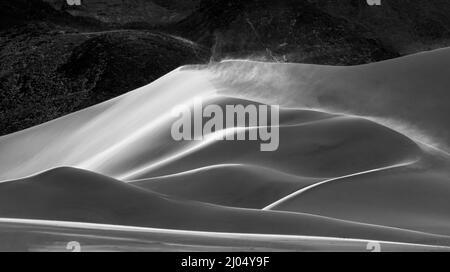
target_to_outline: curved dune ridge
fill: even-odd
[[[362,174],[356,176],[339,178],[310,189],[305,190],[276,204],[269,210],[277,210],[315,214],[359,222],[372,223],[413,230],[424,231],[446,235],[450,235],[450,197],[450,187],[448,171],[448,165],[445,170],[435,169],[417,169],[409,164],[382,171]]]
[[[449,200],[450,163],[447,151],[448,139],[446,89],[450,84],[445,74],[450,66],[450,48],[374,64],[351,67],[333,67],[309,65],[260,63],[245,61],[228,61],[208,66],[183,67],[146,86],[101,104],[36,127],[0,138],[0,217],[42,220],[70,221],[167,229],[215,232],[314,236],[363,239],[435,245],[449,245],[450,225]],[[179,104],[193,108],[193,98],[201,98],[205,105],[280,105],[280,142],[278,150],[271,152],[260,152],[260,141],[218,141],[208,137],[200,141],[175,141],[171,136],[171,127],[177,118],[172,115],[172,109]],[[246,133],[241,129],[234,133]]]
[[[180,199],[186,199],[226,206],[246,208],[261,209],[287,195],[302,188],[320,181],[320,179],[314,178],[309,178],[291,175],[268,168],[249,165],[214,165],[216,166],[202,168],[178,174],[159,177],[136,181],[132,182],[133,185],[163,194],[176,197]]]
[[[436,50],[371,64],[347,67],[325,66],[320,65],[264,63],[248,61],[227,61],[209,68],[214,72],[216,85],[221,86],[221,92],[226,94],[269,104],[277,104],[288,107],[316,108],[324,111],[362,116],[366,116],[391,127],[415,139],[437,147],[448,153],[450,149],[450,129],[448,119],[450,112],[447,101],[450,99],[448,89],[450,85],[450,48]]]
[[[351,116],[334,115],[310,110],[280,109],[280,146],[275,152],[260,152],[260,141],[218,141],[206,139],[202,141],[174,141],[171,135],[171,127],[176,118],[171,115],[167,107],[158,106],[163,111],[162,115],[149,120],[139,111],[150,111],[154,115],[151,108],[138,97],[143,90],[137,90],[138,98],[134,99],[134,93],[129,93],[130,99],[125,96],[86,110],[22,132],[1,138],[0,155],[1,180],[9,180],[19,178],[60,166],[73,166],[93,171],[123,180],[143,179],[187,171],[212,165],[232,163],[257,165],[288,173],[308,177],[329,178],[391,165],[396,163],[413,160],[421,156],[422,151],[412,140],[388,128],[365,119]],[[229,103],[247,105],[250,101],[220,96],[212,96],[207,102],[217,104]],[[121,105],[129,99],[134,103]],[[137,109],[134,104],[145,104]]]

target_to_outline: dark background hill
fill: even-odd
[[[348,21],[371,30],[382,43],[393,48],[397,52],[401,55],[415,53],[419,51],[433,49],[450,45],[450,2],[446,0],[420,1],[421,0],[382,0],[382,7],[370,7],[364,1],[356,0],[309,0],[317,6],[317,7],[333,16],[343,18]]]
[[[250,57],[279,61],[315,63],[341,65],[366,63],[396,57],[397,53],[381,43],[371,30],[339,17],[334,17],[307,1],[289,0],[250,0],[246,1],[234,0],[203,0],[199,5],[198,10],[177,24],[179,32],[198,42],[213,47],[213,54],[216,59],[241,57]]]

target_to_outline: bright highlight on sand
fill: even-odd
[[[260,147],[261,151],[276,151],[279,146],[279,106],[272,106],[260,104],[241,105],[226,105],[222,107],[216,104],[210,104],[204,107],[202,99],[195,97],[192,109],[185,105],[175,107],[172,111],[174,117],[179,117],[172,126],[171,133],[174,140],[179,141],[192,141],[190,140],[200,141],[204,140],[206,136],[212,135],[213,139],[219,141],[225,140],[228,141],[242,141],[246,140],[255,141],[259,140],[263,142]],[[270,114],[270,121],[268,117]]]

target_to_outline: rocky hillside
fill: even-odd
[[[241,57],[261,58],[269,60],[343,65],[373,62],[398,56],[397,52],[382,44],[377,36],[371,30],[360,25],[332,15],[324,11],[307,1],[289,0],[250,0],[246,1],[234,0],[203,0],[197,11],[177,25],[181,34],[185,33],[192,39],[198,42],[212,47],[213,54],[216,59]]]
[[[42,0],[48,3],[57,10],[63,10],[76,17],[86,17],[95,19],[102,22],[120,25],[137,22],[144,22],[151,25],[171,22],[180,18],[181,14],[177,12],[172,11],[149,0],[130,0],[126,1],[120,0],[82,0],[80,6],[77,5],[69,6],[66,0]]]
[[[200,1],[201,0],[153,0],[153,2],[157,4],[170,10],[179,11],[186,11],[191,12],[196,9]]]
[[[101,102],[147,84],[178,67],[187,64],[206,63],[209,59],[209,52],[203,48],[174,36],[154,31],[142,30],[125,30],[117,29],[91,18],[76,17],[62,10],[56,10],[46,3],[36,0],[9,0],[0,2],[2,6],[9,8],[0,10],[10,17],[0,16],[1,20],[5,20],[9,25],[3,24],[4,30],[0,30],[0,135],[7,134],[39,124]]]
[[[370,30],[381,41],[387,46],[391,47],[397,52],[403,55],[436,48],[445,47],[450,45],[450,2],[446,0],[435,0],[431,1],[413,0],[382,0],[382,5],[378,7],[374,7],[368,6],[363,0],[309,0],[318,8],[335,17],[341,18]]]
[[[260,58],[269,60],[346,65],[365,63],[442,47],[450,46],[450,2],[445,0],[428,1],[416,0],[382,0],[382,6],[369,6],[365,0],[250,0],[246,1],[232,0],[203,0],[195,12],[178,24],[179,32],[201,43],[211,46],[215,59],[242,57]]]
[[[2,0],[0,3],[0,31],[16,26],[26,24],[32,22],[44,22],[48,24],[56,24],[60,26],[69,26],[79,28],[87,27],[92,29],[101,27],[101,23],[91,18],[76,18],[65,12],[56,9],[47,3],[40,0]]]

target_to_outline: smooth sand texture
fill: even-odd
[[[260,152],[259,142],[239,141],[218,141],[194,150],[188,154],[174,158],[170,162],[155,168],[143,169],[132,176],[136,179],[182,172],[210,165],[229,163],[250,164],[272,168],[283,172],[302,176],[323,178],[340,176],[414,160],[421,156],[422,152],[415,143],[403,136],[391,130],[366,120],[352,117],[337,117],[298,125],[280,126],[280,146],[276,152]]]
[[[180,198],[233,207],[261,209],[283,197],[288,194],[312,184],[322,179],[301,177],[280,172],[275,171],[271,169],[249,165],[218,165],[195,171],[161,177],[142,180],[132,182],[133,185],[163,194]]]
[[[80,252],[102,252],[135,251],[151,252],[172,251],[176,252],[183,251],[216,251],[237,252],[246,251],[250,252],[259,251],[346,251],[371,252],[375,249],[371,245],[378,244],[382,252],[399,251],[449,252],[450,247],[423,245],[352,239],[345,239],[309,236],[293,236],[202,232],[130,227],[128,226],[90,224],[73,222],[9,219],[0,218],[0,240],[4,242],[0,244],[0,251],[72,252],[70,243],[76,241],[80,247]]]
[[[82,170],[71,168],[58,168],[31,178],[4,183],[0,185],[0,218],[18,218],[110,224],[184,230],[242,233],[300,235],[347,238],[359,238],[373,240],[403,242],[436,245],[450,245],[450,237],[445,237],[396,229],[367,225],[311,215],[244,209],[236,209],[199,203],[174,200],[104,176]]]
[[[336,180],[306,191],[273,207],[272,210],[280,210],[309,213],[361,222],[372,223],[401,228],[450,235],[450,197],[450,186],[448,168],[444,170],[434,169],[424,169],[419,166],[413,165]]]

